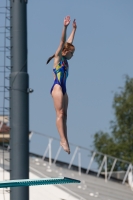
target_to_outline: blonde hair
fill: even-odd
[[[75,49],[74,45],[73,45],[70,43],[66,42],[64,45],[63,49],[61,50],[64,51],[64,50],[68,51],[72,49]],[[55,54],[50,57],[48,59],[46,63],[47,65],[51,60],[52,59],[55,57]]]

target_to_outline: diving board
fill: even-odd
[[[60,177],[58,178],[49,178],[33,179],[28,179],[12,180],[4,181],[0,181],[0,188],[15,187],[20,187],[31,186],[44,185],[57,184],[61,184],[76,183],[80,183],[80,181],[78,180],[65,177]]]

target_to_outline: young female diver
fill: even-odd
[[[66,16],[64,20],[64,24],[62,33],[61,40],[59,46],[56,51],[54,55],[50,57],[47,61],[47,65],[51,59],[54,58],[54,65],[53,69],[54,75],[54,83],[51,89],[51,93],[53,100],[56,113],[56,124],[60,137],[60,144],[65,151],[69,154],[70,154],[70,150],[67,135],[67,123],[66,125],[67,119],[68,97],[66,90],[66,80],[68,76],[68,70],[69,68],[67,60],[70,60],[72,57],[75,50],[75,48],[72,44],[74,39],[75,32],[77,27],[75,20],[73,22],[73,28],[71,33],[66,43],[66,34],[67,28],[70,23],[70,16]]]

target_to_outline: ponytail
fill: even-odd
[[[46,63],[47,65],[51,60],[52,59],[55,57],[55,53],[53,56],[49,57]]]
[[[70,44],[72,43],[65,42],[64,46],[62,50],[63,51],[65,49],[69,51],[71,49],[75,49],[74,45]],[[52,59],[55,57],[55,53],[53,56],[49,57],[46,63],[47,65],[51,60]]]

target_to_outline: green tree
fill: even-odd
[[[113,108],[115,112],[115,121],[111,121],[111,133],[107,133],[102,131],[97,132],[94,136],[94,144],[95,150],[118,158],[133,163],[133,78],[129,78],[129,76],[125,76],[125,84],[124,88],[122,88],[120,92],[115,94],[113,104]],[[126,169],[127,169],[127,165],[125,165],[121,163],[117,163],[115,169],[119,170]],[[108,160],[108,170],[111,167],[113,160],[109,159],[111,160]],[[97,156],[96,159],[99,164],[101,163],[101,156]]]

